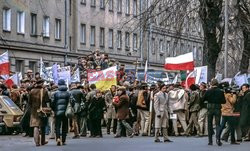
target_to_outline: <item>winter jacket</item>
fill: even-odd
[[[105,102],[103,97],[97,98],[96,97],[92,98],[89,102],[88,109],[89,119],[102,119],[103,117],[105,106]]]
[[[74,99],[73,98],[74,103],[73,101],[74,106],[73,106],[75,110],[75,113],[80,113],[81,111],[81,103],[86,101],[83,100],[85,100],[84,95],[80,89],[72,89],[70,92],[70,93]]]
[[[34,127],[45,126],[46,122],[45,124],[42,119],[39,116],[37,111],[40,109],[41,101],[41,89],[43,89],[42,106],[43,107],[47,107],[47,103],[51,102],[50,101],[48,94],[48,91],[39,86],[38,86],[31,90],[31,91],[29,95],[29,104],[31,113],[30,120],[30,127]]]
[[[143,90],[140,90],[138,93],[137,104],[137,108],[143,110],[149,111],[150,105],[150,96],[147,91]]]
[[[243,98],[241,113],[240,121],[240,125],[244,127],[249,127],[250,125],[250,117],[249,119],[250,115],[250,91],[246,91],[248,92],[245,92],[245,94]]]
[[[226,103],[224,104],[222,104],[222,110],[221,108],[222,116],[232,116],[232,115],[234,111],[234,105],[236,102],[236,94],[234,94],[226,93],[225,95]]]
[[[67,87],[64,85],[60,86],[59,85],[58,91],[55,92],[53,98],[52,103],[51,105],[54,112],[55,116],[64,116],[65,114],[66,109],[70,99],[70,94],[67,90]]]
[[[200,102],[198,101],[200,101],[199,96],[199,95],[198,91],[193,91],[191,94],[189,104],[190,112],[198,112],[200,109]]]
[[[220,111],[221,107],[221,104],[225,104],[226,102],[225,98],[224,93],[222,90],[217,87],[212,87],[211,89],[207,90],[207,91],[204,96],[203,98],[203,102],[207,101],[208,103],[207,108],[210,109],[219,109]]]
[[[184,110],[186,109],[186,105],[188,100],[188,96],[186,92],[184,91],[186,90],[176,88],[170,91],[168,97],[169,95],[169,107],[171,112],[180,110]]]
[[[203,102],[203,98],[207,90],[202,90],[204,91],[200,91],[199,94],[200,102],[199,100],[200,104],[200,108],[202,109],[203,108],[207,108],[207,102]]]
[[[117,109],[117,118],[120,120],[124,120],[129,118],[129,97],[126,95],[122,95],[121,97],[120,95],[119,102],[115,103],[117,102],[113,102],[113,104]]]

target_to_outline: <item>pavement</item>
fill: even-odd
[[[71,135],[67,139],[67,146],[56,146],[55,140],[49,140],[48,144],[44,146],[36,147],[33,141],[33,138],[23,137],[21,135],[15,136],[6,136],[0,135],[0,151],[169,151],[167,150],[176,151],[250,151],[250,142],[244,142],[239,145],[231,145],[228,143],[223,142],[223,145],[220,147],[215,144],[215,142],[213,146],[207,146],[207,137],[196,138],[194,137],[169,137],[174,142],[170,143],[155,143],[153,137],[146,137],[136,136],[133,138],[115,138],[111,135],[106,135],[102,138],[89,138],[71,139]]]

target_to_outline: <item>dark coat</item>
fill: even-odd
[[[74,99],[73,98],[74,103],[73,101],[74,106],[73,106],[75,109],[75,113],[80,113],[81,111],[81,106],[80,106],[82,102],[86,102],[84,101],[85,99],[83,92],[79,89],[72,89],[70,92],[72,96]]]
[[[221,107],[221,104],[225,104],[226,102],[225,98],[224,93],[222,90],[217,87],[212,87],[211,89],[207,90],[203,98],[203,102],[207,101],[208,103],[208,104],[207,108],[210,109],[219,109],[220,111]]]
[[[60,86],[59,85],[58,91],[57,91],[54,93],[52,101],[51,106],[54,112],[55,116],[64,116],[70,99],[70,94],[67,90],[67,87],[64,85]]]
[[[190,112],[198,112],[200,109],[200,105],[199,92],[195,91],[194,90],[191,94],[189,104]]]
[[[41,118],[38,115],[38,114],[37,110],[40,109],[41,99],[41,91],[42,87],[37,86],[36,88],[32,89],[29,95],[29,103],[31,111],[30,123],[30,127],[35,127],[44,126],[45,123],[43,123]],[[43,91],[43,96],[42,107],[47,107],[47,105],[46,103],[50,102],[49,95],[48,96],[48,92],[45,88]]]
[[[124,120],[129,118],[129,97],[126,95],[122,95],[121,97],[120,95],[119,101],[118,103],[114,102],[113,101],[113,105],[117,108],[117,118],[120,120]]]
[[[246,127],[250,126],[250,117],[249,119],[250,115],[250,91],[246,92],[243,98],[242,103],[241,115],[240,120],[240,124],[242,127]]]
[[[105,101],[103,97],[97,98],[96,97],[92,98],[89,102],[88,109],[89,119],[102,119],[103,117],[103,115],[105,107]]]

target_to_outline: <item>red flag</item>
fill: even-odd
[[[1,55],[0,56],[0,76],[4,78],[4,79],[8,79],[10,71],[9,68],[9,59],[8,52],[6,52]]]

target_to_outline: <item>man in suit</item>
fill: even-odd
[[[155,142],[160,142],[159,135],[159,134],[162,127],[162,133],[164,138],[164,142],[172,142],[168,137],[168,130],[167,132],[168,124],[168,119],[169,121],[168,112],[168,107],[169,109],[168,103],[169,105],[168,97],[167,92],[166,94],[167,89],[166,85],[162,84],[161,86],[160,84],[160,91],[155,95],[154,100],[155,118]]]

